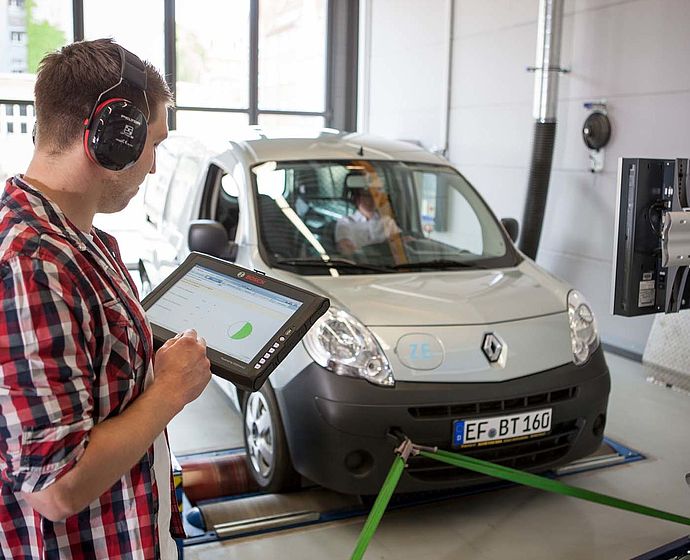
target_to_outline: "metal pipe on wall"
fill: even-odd
[[[443,91],[442,106],[441,140],[440,147],[444,156],[448,158],[449,147],[452,83],[453,52],[455,9],[455,0],[447,0],[446,7],[448,18],[447,38],[446,45],[448,59],[444,71],[444,77],[443,81],[446,86]]]
[[[529,258],[536,259],[538,250],[547,198],[555,140],[559,74],[563,71],[560,65],[560,57],[564,0],[540,0],[539,11],[538,32],[535,73],[535,89],[533,113],[535,120],[535,125],[526,203],[523,218],[522,234],[520,248]]]

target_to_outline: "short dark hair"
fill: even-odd
[[[110,38],[76,42],[64,47],[59,51],[48,54],[40,62],[35,87],[35,108],[38,142],[49,148],[52,153],[59,153],[81,140],[84,128],[84,120],[88,118],[100,94],[119,81],[121,63],[118,45]],[[147,78],[146,96],[151,113],[149,120],[155,118],[161,105],[169,106],[173,104],[172,94],[161,74],[148,62],[144,61]],[[130,100],[146,114],[146,104],[142,91],[124,82],[107,94],[113,97],[122,97]]]

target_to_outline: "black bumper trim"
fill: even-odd
[[[499,383],[424,383],[398,382],[394,388],[377,387],[364,380],[338,376],[313,363],[304,369],[291,382],[276,393],[284,422],[291,456],[296,469],[314,482],[344,493],[374,494],[378,491],[392,462],[395,443],[388,435],[391,429],[399,429],[416,443],[451,449],[452,419],[487,417],[548,407],[553,409],[552,427],[571,423],[567,437],[554,438],[554,446],[562,451],[556,454],[546,444],[548,438],[525,441],[516,458],[507,453],[510,444],[483,448],[481,452],[497,462],[529,470],[547,469],[584,456],[594,451],[601,442],[603,434],[592,427],[599,416],[605,417],[611,380],[601,347],[584,366],[569,364],[528,376]],[[438,475],[416,475],[413,461],[399,483],[399,491],[428,490],[476,483],[485,479],[478,476],[450,476],[439,469]],[[415,411],[425,407],[448,410],[448,414],[425,416],[415,415]],[[496,403],[514,402],[520,398],[527,406],[496,409]],[[540,398],[530,403],[530,396],[560,394],[560,399],[545,403]],[[475,406],[475,413],[457,412]],[[529,456],[543,458],[530,464]],[[481,403],[495,403],[482,410]],[[467,453],[481,456],[478,449]]]

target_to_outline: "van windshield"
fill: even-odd
[[[462,175],[450,167],[397,161],[341,160],[331,161],[265,162],[252,168],[256,186],[260,249],[270,265],[303,274],[365,274],[516,266],[519,256],[487,206]]]

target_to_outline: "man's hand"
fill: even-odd
[[[344,238],[337,242],[337,249],[341,254],[349,256],[356,252],[358,248],[354,242],[348,238]]]
[[[183,332],[165,342],[156,354],[153,386],[165,388],[166,400],[176,404],[180,410],[187,404],[197,398],[209,382],[211,376],[210,363],[206,355],[206,343],[204,339],[198,336],[195,330],[191,329]]]
[[[170,420],[189,402],[198,397],[210,380],[210,363],[206,356],[206,342],[193,330],[188,330],[165,342],[156,355],[153,383],[120,414],[97,424],[90,432],[90,441],[81,458],[71,470],[50,486],[38,492],[22,494],[31,507],[51,521],[60,521],[81,511],[114,484],[141,457]]]

